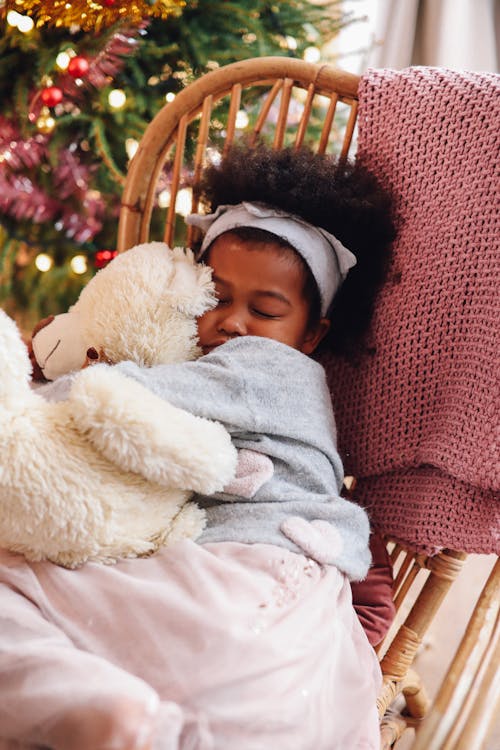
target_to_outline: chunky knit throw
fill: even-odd
[[[359,159],[395,192],[398,233],[392,272],[379,297],[371,334],[377,353],[365,356],[357,366],[331,359],[326,362],[338,423],[340,449],[347,473],[357,477],[356,497],[368,510],[374,527],[417,549],[432,554],[445,547],[471,552],[500,552],[500,516],[498,435],[499,353],[498,349],[499,273],[498,215],[500,106],[500,75],[458,72],[444,69],[415,67],[400,71],[370,69],[361,80],[359,91]]]

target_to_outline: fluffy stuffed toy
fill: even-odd
[[[0,545],[35,561],[47,559],[70,568],[89,560],[111,562],[121,557],[149,554],[160,546],[184,537],[197,537],[204,525],[204,513],[189,500],[191,491],[208,494],[221,490],[235,475],[237,456],[227,431],[220,425],[177,409],[110,367],[89,367],[75,376],[69,400],[55,403],[44,400],[31,385],[31,366],[26,348],[13,321],[0,309],[0,348],[3,366],[0,381]],[[87,347],[93,347],[114,362],[127,358],[148,365],[193,359],[199,352],[196,343],[196,318],[214,303],[210,269],[195,263],[190,252],[179,249],[171,250],[161,242],[139,246],[117,257],[89,283],[59,329],[56,324],[45,363],[59,350],[61,371],[82,367]],[[64,337],[77,342],[69,356]]]
[[[34,336],[32,344],[36,360],[46,380],[53,380],[65,373],[83,368],[88,348],[94,348],[112,362],[131,360],[143,366],[183,361],[194,358],[201,353],[196,344],[196,318],[214,304],[211,269],[195,262],[191,251],[181,248],[169,249],[165,243],[151,242],[136,247],[118,256],[95,276],[82,291],[78,300],[67,313],[56,316],[53,321]]]

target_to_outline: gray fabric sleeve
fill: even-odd
[[[142,368],[131,362],[120,363],[116,366],[121,373],[132,378],[157,395],[179,408],[185,409],[196,415],[221,422],[232,432],[255,423],[256,416],[251,410],[245,395],[245,384],[240,374],[229,365],[223,366],[217,361],[213,362],[205,358],[192,362],[170,365],[162,365],[146,369]]]

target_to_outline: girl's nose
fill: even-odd
[[[243,315],[235,311],[229,312],[220,318],[217,328],[218,332],[231,336],[241,336],[246,334],[246,324]]]

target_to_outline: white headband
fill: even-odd
[[[218,207],[215,213],[206,215],[192,214],[186,217],[186,223],[200,228],[205,234],[199,254],[200,258],[219,235],[239,227],[253,227],[266,230],[283,239],[301,255],[311,271],[319,289],[322,316],[326,315],[335,295],[351,268],[356,264],[356,257],[333,235],[320,227],[315,227],[299,217],[260,203],[243,202],[236,205],[223,205]]]

